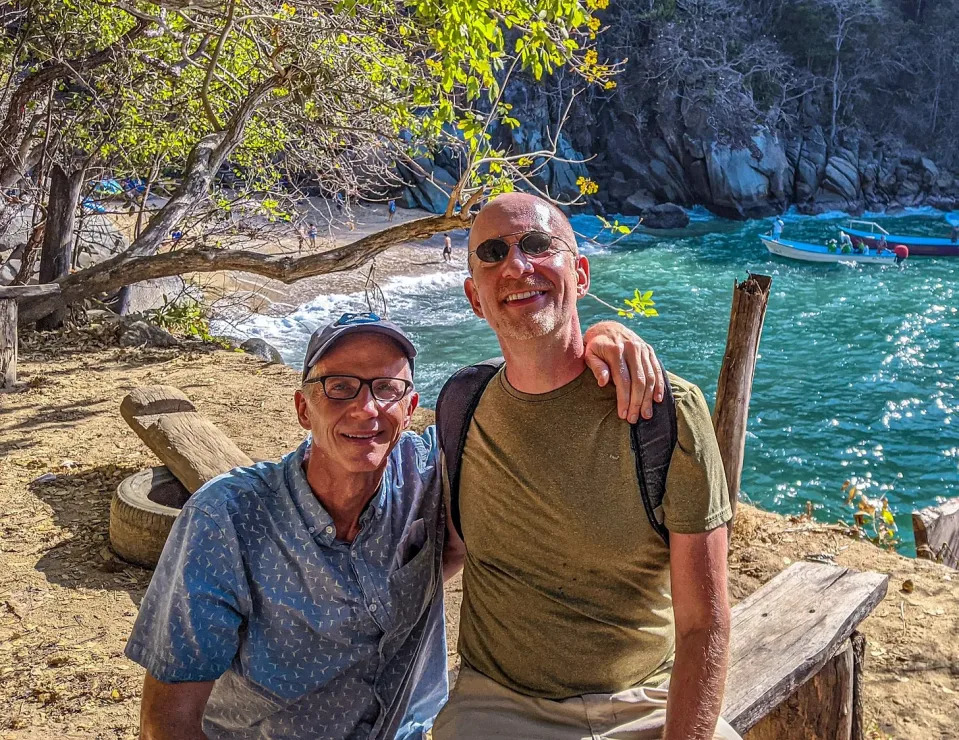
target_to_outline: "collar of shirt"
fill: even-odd
[[[285,459],[285,472],[286,482],[293,501],[307,527],[308,532],[319,542],[330,547],[336,541],[336,529],[332,518],[313,491],[307,479],[303,463],[311,442],[309,437],[291,454]],[[377,491],[361,515],[359,522],[361,529],[372,517],[379,518],[386,509],[390,490],[384,474]]]

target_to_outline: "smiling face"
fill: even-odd
[[[334,400],[326,397],[321,383],[311,383],[296,391],[295,398],[299,424],[312,432],[311,465],[322,465],[331,476],[339,476],[383,472],[389,455],[402,433],[408,427],[419,396],[413,391],[399,401],[388,403],[374,399],[369,385],[363,385],[355,398],[348,400]],[[412,380],[409,360],[398,344],[383,335],[372,333],[355,333],[338,340],[310,371],[310,378],[332,375],[350,375],[362,378],[395,377]]]
[[[512,193],[497,197],[478,214],[471,229],[469,241],[471,275],[463,286],[475,314],[486,320],[500,339],[531,339],[552,334],[577,321],[576,300],[585,294],[589,285],[589,267],[586,258],[574,253],[576,241],[571,227],[562,212],[542,199],[524,193]],[[519,249],[519,240],[529,231],[539,231],[555,236],[554,249],[541,256],[528,256]],[[482,262],[474,253],[478,245],[490,238],[501,238],[511,247],[505,259],[493,264]]]

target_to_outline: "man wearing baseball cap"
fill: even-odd
[[[141,712],[141,738],[290,738],[423,738],[447,695],[442,576],[446,523],[440,490],[439,450],[433,426],[421,436],[406,432],[419,399],[412,382],[415,348],[401,327],[369,313],[344,315],[313,333],[305,355],[301,388],[294,393],[298,421],[311,434],[301,446],[280,460],[232,470],[208,483],[191,497],[177,518],[141,607],[125,653],[147,669]],[[604,324],[591,348],[598,367],[635,365],[636,348],[651,352],[638,338],[624,351],[624,329]]]

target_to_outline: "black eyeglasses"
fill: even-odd
[[[331,375],[306,379],[303,384],[316,383],[321,383],[325,395],[332,400],[350,400],[356,397],[364,385],[368,385],[374,398],[383,402],[396,402],[405,397],[413,387],[413,382],[402,378],[387,377],[367,379],[345,375]]]
[[[558,251],[554,248],[554,240],[559,242],[563,248],[573,251],[560,237],[540,231],[529,231],[522,234],[516,244],[522,252],[528,256],[534,257]],[[484,263],[493,264],[500,262],[506,258],[512,246],[502,237],[496,237],[484,241],[479,244],[472,254]],[[515,234],[509,234],[503,236],[515,236]]]

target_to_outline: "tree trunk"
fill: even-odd
[[[68,175],[60,165],[54,165],[51,169],[50,189],[47,206],[47,215],[40,264],[40,284],[51,283],[69,274],[73,252],[75,219],[84,173],[82,169]],[[37,328],[45,330],[57,329],[62,325],[65,315],[65,308],[61,307],[40,318],[37,322]]]
[[[734,285],[734,293],[724,358],[719,377],[713,419],[713,423],[725,471],[733,517],[736,513],[744,454],[747,420],[756,360],[771,283],[769,276],[749,274],[746,281]],[[733,521],[728,529],[731,538]]]
[[[840,72],[840,65],[839,50],[837,47],[836,52],[833,75],[832,84],[831,118],[830,129],[830,144],[836,144],[838,110],[840,102],[839,86]]]
[[[128,251],[73,274],[60,281],[62,296],[37,298],[20,304],[20,324],[25,325],[61,306],[105,293],[113,293],[123,286],[142,281],[194,272],[212,272],[224,270],[246,272],[278,280],[288,284],[305,278],[359,267],[390,247],[405,241],[428,238],[434,234],[459,228],[468,228],[470,222],[469,209],[464,209],[453,216],[437,215],[400,223],[340,247],[299,257],[265,254],[248,250],[228,250],[212,247],[196,247],[142,257],[130,257]]]
[[[32,229],[22,255],[20,267],[12,283],[14,285],[26,285],[32,277],[38,256],[44,237],[45,221],[41,221],[34,225]]]

